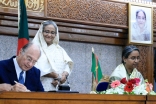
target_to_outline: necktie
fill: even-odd
[[[19,83],[24,84],[24,80],[23,75],[24,72],[22,70],[19,77]]]

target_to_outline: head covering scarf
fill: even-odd
[[[54,72],[56,72],[56,68],[53,58],[57,56],[55,56],[55,51],[58,47],[59,48],[62,50],[63,58],[64,62],[68,64],[70,69],[71,70],[73,66],[73,62],[70,57],[69,57],[64,49],[58,44],[59,42],[59,37],[58,26],[56,30],[58,31],[57,32],[52,44],[49,47],[47,44],[45,40],[44,41],[43,32],[43,23],[46,22],[45,20],[44,22],[42,22],[40,27],[32,42],[40,46],[41,52],[41,56],[35,65],[35,66],[41,70],[41,76],[42,76],[49,73]],[[49,24],[52,25],[54,24]]]
[[[144,27],[142,28],[142,32],[140,29],[137,23],[135,23],[133,24],[132,35],[133,33],[132,39],[135,40],[145,41],[149,41],[150,39],[150,33],[147,28],[147,24],[145,23]]]

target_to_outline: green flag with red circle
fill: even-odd
[[[25,2],[25,0],[18,0],[18,41],[17,52],[17,56],[18,54],[20,49],[29,42],[29,34],[28,27],[27,14]]]

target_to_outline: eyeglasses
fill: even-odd
[[[34,64],[38,61],[34,60],[33,60],[31,56],[26,55],[26,60],[31,63]]]
[[[140,57],[130,57],[129,59],[133,60],[134,61],[138,60],[139,61],[140,61]]]
[[[55,31],[51,31],[51,32],[48,30],[44,30],[43,32],[47,34],[50,34],[55,35],[57,33]]]

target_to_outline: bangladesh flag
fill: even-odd
[[[17,55],[18,55],[20,49],[29,42],[29,36],[28,27],[27,14],[25,2],[25,0],[18,0],[18,40]]]
[[[96,83],[97,83],[101,80],[102,76],[102,73],[101,68],[99,63],[98,58],[94,53],[94,49],[92,47],[92,66],[91,70],[94,76]]]

